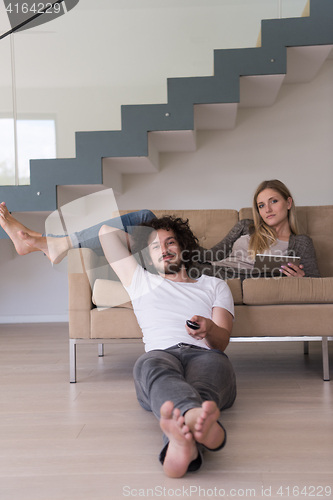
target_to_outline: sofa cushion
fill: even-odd
[[[239,220],[248,219],[253,219],[253,212],[251,207],[247,207],[240,209],[239,214]]]
[[[230,289],[233,296],[234,304],[236,305],[243,304],[241,279],[237,278],[233,278],[235,279],[231,279],[227,280],[227,283]]]
[[[97,279],[94,284],[93,291],[92,300],[95,305],[99,307],[117,307],[128,308],[132,309],[132,304],[129,296],[127,292],[123,286],[120,281],[116,281],[101,279]]]
[[[101,308],[108,307],[132,308],[132,304],[129,296],[127,292],[119,281],[115,281],[100,279],[96,279],[93,289],[92,301],[95,305]],[[241,282],[239,278],[233,279],[227,281],[233,296],[234,304],[242,304],[242,295]]]
[[[322,277],[329,277],[333,276],[333,205],[329,205],[327,206],[319,206],[297,207],[297,215],[300,233],[308,234],[312,238],[315,248],[319,271]]]
[[[263,278],[257,279],[246,279],[243,283],[243,302],[247,305],[263,305],[286,304],[298,304],[333,303],[333,278],[291,278],[283,277],[281,278],[275,278],[267,279]]]
[[[91,338],[102,339],[116,339],[127,338],[142,339],[142,332],[133,313],[125,308],[117,307],[118,308],[100,310],[92,308],[90,317],[91,325]]]

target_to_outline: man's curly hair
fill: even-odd
[[[132,251],[133,254],[142,253],[145,261],[148,255],[148,240],[151,233],[158,230],[163,229],[168,231],[172,230],[179,245],[181,250],[182,260],[187,271],[191,266],[194,252],[198,249],[199,243],[197,237],[195,236],[190,228],[188,219],[185,220],[179,217],[164,215],[166,216],[151,219],[149,222],[144,222],[135,228],[132,235],[133,240]],[[146,230],[141,230],[142,227],[149,228]]]

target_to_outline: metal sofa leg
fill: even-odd
[[[75,339],[69,339],[69,356],[70,376],[70,383],[76,383],[76,346]]]
[[[330,380],[329,373],[329,363],[328,344],[328,337],[322,337],[322,349],[323,369],[323,379],[324,381],[328,381]]]
[[[304,347],[304,355],[308,355],[309,353],[309,341],[304,341],[303,345]]]
[[[104,355],[104,344],[98,344],[98,355],[99,357],[103,357]]]

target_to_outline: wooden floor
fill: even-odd
[[[310,354],[304,357],[302,343],[290,342],[244,344],[236,343],[229,345],[227,352],[235,367],[238,383],[238,397],[233,407],[222,414],[222,421],[228,432],[228,444],[220,453],[206,453],[204,467],[197,474],[189,474],[181,479],[166,479],[157,458],[161,444],[161,434],[156,417],[140,408],[136,400],[132,379],[132,366],[143,350],[142,343],[105,345],[105,358],[97,358],[97,346],[78,345],[78,384],[69,384],[68,349],[68,326],[64,324],[0,325],[0,500],[115,500],[127,498],[219,498],[223,497],[246,498],[333,498],[333,382],[322,382],[321,342],[310,343]],[[331,376],[333,380],[333,342],[329,342]]]

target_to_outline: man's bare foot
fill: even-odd
[[[18,235],[18,231],[22,231],[32,236],[37,237],[42,235],[27,228],[22,224],[15,219],[9,212],[4,201],[0,205],[0,224],[9,237],[12,241],[18,254],[21,255],[25,255],[34,251],[38,250],[31,247]]]
[[[160,422],[161,429],[162,429],[169,439],[169,442],[163,465],[164,471],[167,476],[177,478],[184,476],[188,469],[190,463],[198,457],[198,451],[195,442],[189,428],[185,423],[184,417],[180,415],[180,410],[174,408],[172,401],[166,401],[162,406],[160,410],[161,417]]]
[[[200,408],[192,408],[185,413],[185,422],[191,431],[196,441],[206,446],[207,448],[214,449],[218,448],[223,442],[225,438],[225,432],[221,426],[217,422],[220,412],[215,402],[211,401],[205,401]]]
[[[28,233],[23,231],[19,231],[18,236],[28,247],[32,249],[31,251],[42,251],[49,259],[52,263],[56,264],[60,263],[67,254],[68,250],[72,247],[70,241],[68,237],[62,237],[58,238],[54,237],[32,236]]]

